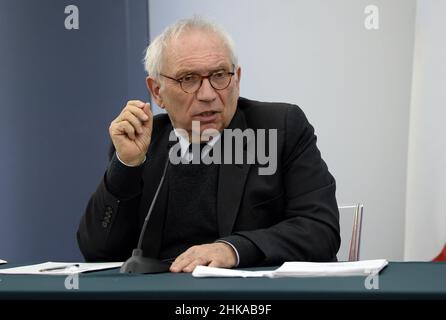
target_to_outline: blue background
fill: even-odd
[[[149,100],[145,84],[145,76],[142,63],[143,51],[149,40],[147,1],[99,0],[92,1],[16,0],[0,0],[0,233],[0,258],[13,262],[46,261],[65,261],[82,259],[75,236],[79,221],[91,194],[96,188],[107,166],[107,151],[110,144],[108,126],[129,99]],[[66,16],[64,9],[70,3],[79,7],[79,30],[66,30],[64,24]]]

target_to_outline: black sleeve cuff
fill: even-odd
[[[115,196],[120,199],[126,199],[131,198],[138,195],[142,192],[142,174],[144,167],[144,163],[136,167],[129,167],[120,162],[117,157],[115,152],[110,162],[108,169],[105,176],[105,183],[108,190],[111,193]]]
[[[239,257],[239,263],[237,267],[243,268],[248,267],[253,267],[257,266],[261,264],[265,257],[262,251],[250,240],[240,235],[232,235],[222,238],[218,239],[221,240],[226,241],[232,244],[236,249],[238,253]]]

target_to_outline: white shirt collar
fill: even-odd
[[[190,162],[192,159],[192,153],[189,152],[189,148],[190,144],[188,136],[184,136],[179,133],[182,131],[179,131],[174,128],[174,132],[178,139],[181,147],[181,157],[185,157],[185,156],[187,152],[188,154],[186,157]],[[208,140],[207,145],[211,147],[210,148],[206,148],[205,153],[201,156],[205,156],[216,143],[217,143],[221,136],[221,134],[219,134],[209,141]]]

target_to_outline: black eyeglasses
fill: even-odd
[[[162,76],[175,81],[179,83],[183,91],[187,93],[194,93],[198,91],[202,85],[203,79],[208,79],[212,87],[216,90],[221,90],[226,89],[229,85],[231,81],[232,77],[235,73],[222,70],[211,73],[207,76],[203,76],[196,74],[188,74],[180,78],[176,79],[172,77],[163,74],[159,74]]]

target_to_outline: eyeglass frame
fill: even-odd
[[[202,86],[203,82],[204,79],[208,79],[209,83],[214,90],[224,90],[229,87],[230,83],[231,85],[232,78],[235,74],[235,65],[234,68],[232,72],[224,71],[225,73],[226,74],[230,76],[229,81],[225,88],[221,88],[219,89],[214,87],[210,79],[211,76],[216,73],[220,71],[215,71],[205,76],[195,73],[190,73],[177,79],[166,75],[161,73],[160,72],[160,76],[162,76],[171,80],[175,81],[180,84],[181,89],[186,93],[193,94],[200,90]],[[183,78],[188,75],[192,74],[200,77],[200,84],[195,91],[191,92],[186,91],[183,87]]]

